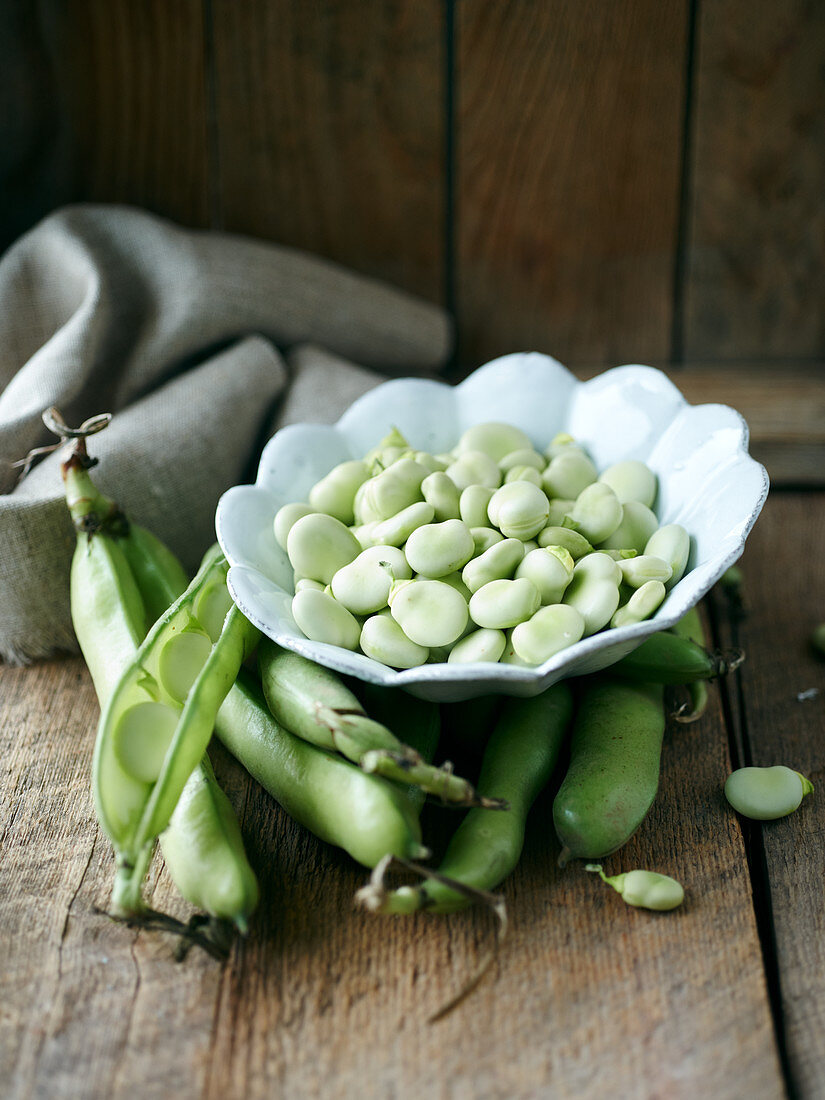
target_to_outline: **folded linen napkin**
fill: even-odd
[[[258,450],[276,427],[295,420],[332,421],[385,373],[429,373],[443,367],[451,342],[449,321],[440,309],[324,260],[286,248],[226,234],[182,229],[150,214],[125,207],[83,205],[65,208],[44,219],[0,259],[0,654],[15,664],[76,646],[69,615],[68,580],[74,535],[63,501],[59,451],[41,460],[19,483],[11,463],[51,440],[39,417],[55,404],[71,426],[102,411],[114,413],[110,427],[89,441],[90,452],[101,460],[94,476],[101,489],[171,546],[191,570],[214,537],[214,512],[219,495],[230,485],[253,476]]]

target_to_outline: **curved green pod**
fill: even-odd
[[[257,640],[258,633],[231,603],[224,583],[228,565],[217,547],[208,554],[191,585],[155,624],[126,668],[112,693],[101,717],[93,764],[93,788],[98,817],[118,851],[118,869],[113,896],[115,911],[139,912],[141,881],[156,837],[165,829],[188,779],[203,756],[213,729],[215,716],[240,667]],[[214,614],[216,599],[224,618]]]
[[[165,863],[174,883],[186,899],[212,916],[234,923],[241,933],[246,934],[249,917],[256,907],[259,899],[258,883],[246,857],[240,829],[229,800],[218,784],[208,757],[204,756],[185,785],[166,830],[160,835],[160,844]]]
[[[147,622],[156,620],[187,587],[187,575],[177,557],[150,532],[129,520],[95,486],[88,474],[89,460],[78,446],[64,466],[68,501],[78,533],[70,586],[73,621],[80,646],[89,669],[102,708],[144,639]],[[214,916],[230,920],[243,929],[257,899],[257,883],[245,855],[238,826],[226,797],[218,786],[206,757],[191,774],[161,842],[173,881],[185,898]]]
[[[495,790],[508,800],[511,809],[503,814],[480,808],[470,809],[454,834],[438,871],[439,875],[476,891],[488,891],[499,885],[516,866],[523,847],[527,815],[537,796],[548,783],[556,764],[572,713],[572,696],[566,683],[558,683],[540,695],[530,698],[508,698],[504,701],[494,730],[484,753],[479,784],[480,793]],[[428,879],[418,886],[404,886],[386,894],[369,886],[359,893],[359,900],[370,910],[385,913],[407,913],[422,909],[446,914],[472,905],[472,899],[444,881]]]
[[[600,858],[620,848],[636,830],[648,813],[658,790],[662,741],[665,728],[663,689],[660,685],[629,683],[609,678],[588,678],[583,684],[583,690],[573,727],[569,767],[554,802],[553,813],[555,828],[562,847],[560,865],[572,858]]]
[[[740,650],[733,650],[728,653],[711,653],[686,634],[660,631],[649,636],[633,651],[610,667],[611,674],[628,680],[669,685],[685,684],[700,680],[710,680],[735,670],[742,662],[744,656]]]
[[[339,753],[366,771],[401,783],[420,786],[425,791],[456,805],[485,805],[502,807],[499,800],[481,798],[467,780],[427,763],[419,753],[404,743],[386,726],[367,715],[357,698],[333,671],[289,650],[283,649],[268,639],[263,639],[259,648],[259,666],[266,703],[277,722],[297,736],[320,748]]]
[[[311,744],[286,730],[270,713],[260,687],[244,669],[218,712],[215,729],[220,741],[293,818],[323,840],[347,851],[357,862],[372,868],[388,853],[408,859],[425,858],[428,853],[422,844],[416,806],[410,801],[404,789],[377,776],[367,774],[349,762]]]

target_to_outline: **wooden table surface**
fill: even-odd
[[[729,645],[735,632],[748,657],[740,673],[712,690],[710,707],[699,723],[668,729],[660,791],[649,818],[624,850],[604,862],[609,873],[644,865],[678,876],[687,889],[684,907],[667,915],[635,910],[575,864],[560,872],[548,794],[535,806],[522,863],[504,889],[511,926],[493,967],[475,992],[439,1023],[428,1019],[467,979],[494,939],[493,921],[486,912],[382,920],[354,910],[351,899],[366,873],[301,829],[221,750],[214,763],[239,814],[263,896],[249,936],[223,964],[195,950],[177,964],[169,937],[116,925],[104,915],[113,866],[111,847],[96,825],[88,784],[98,706],[84,664],[77,657],[0,670],[0,1095],[4,1097],[391,1097],[705,1097],[727,1100],[825,1096],[825,664],[807,649],[808,631],[825,616],[825,490],[812,486],[809,438],[797,489],[788,457],[744,555],[746,617],[737,625],[718,593],[707,604],[716,642]],[[817,790],[796,814],[776,823],[746,825],[726,806],[721,787],[732,766],[786,762],[811,777]],[[152,875],[150,896],[155,907],[187,916],[157,860]]]

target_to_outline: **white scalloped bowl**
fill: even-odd
[[[748,427],[739,413],[718,403],[691,407],[663,373],[647,366],[621,366],[582,383],[548,355],[511,354],[483,366],[457,386],[409,377],[383,383],[356,401],[335,425],[294,424],[281,429],[264,448],[255,485],[234,486],[221,497],[216,516],[217,537],[231,567],[227,578],[233,598],[249,620],[274,641],[338,671],[376,684],[405,688],[417,696],[439,701],[457,701],[495,692],[524,696],[535,695],[560,679],[600,671],[634,649],[652,632],[672,626],[703,596],[743,551],[744,543],[766,499],[769,485],[766,470],[748,455]],[[599,469],[627,458],[644,460],[658,476],[659,488],[655,507],[660,523],[681,523],[692,536],[688,569],[650,620],[589,636],[534,668],[485,663],[454,665],[440,662],[398,672],[364,655],[305,638],[291,616],[292,568],[273,534],[273,517],[283,503],[305,499],[310,487],[340,461],[363,456],[395,425],[416,448],[436,453],[450,450],[468,425],[490,420],[507,421],[522,428],[541,451],[560,430],[568,431],[587,448]]]

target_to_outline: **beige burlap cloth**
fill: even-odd
[[[90,441],[90,452],[100,459],[94,475],[99,487],[171,546],[191,570],[214,537],[214,512],[219,495],[230,485],[253,477],[259,448],[280,424],[300,420],[330,422],[385,374],[434,372],[444,364],[450,347],[450,327],[442,310],[326,261],[291,249],[224,234],[186,230],[143,212],[123,207],[83,205],[65,208],[48,217],[10,248],[0,262],[0,656],[16,663],[76,647],[69,614],[68,575],[75,538],[62,497],[59,453],[44,458],[20,481],[10,463],[52,440],[40,420],[43,410],[55,404],[71,426],[101,411],[114,413],[110,426]]]

